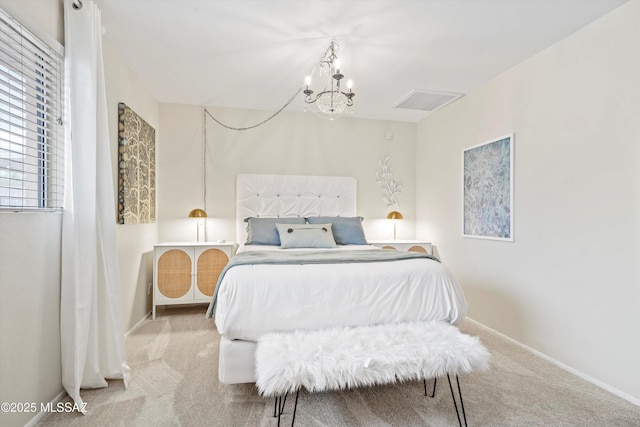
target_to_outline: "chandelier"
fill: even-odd
[[[342,65],[336,54],[339,49],[339,44],[335,41],[331,41],[319,64],[314,69],[311,75],[305,77],[305,89],[303,92],[305,95],[305,103],[310,104],[314,112],[331,120],[342,115],[343,113],[348,112],[353,105],[353,98],[355,94],[352,90],[352,81],[348,79],[347,84],[348,92],[341,90],[341,82],[345,76],[341,73]],[[309,87],[312,83],[316,84],[317,90],[317,94]]]

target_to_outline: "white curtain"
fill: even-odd
[[[92,0],[82,0],[82,8],[75,9],[73,0],[64,0],[65,30],[65,51],[67,72],[66,157],[65,203],[63,215],[62,258],[61,323],[62,376],[64,389],[76,403],[81,404],[80,388],[107,387],[106,378],[122,378],[127,387],[130,373],[125,359],[124,336],[119,269],[115,229],[116,213],[106,99],[101,39],[101,18],[99,10]]]

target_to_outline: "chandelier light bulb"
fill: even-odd
[[[310,77],[309,75],[305,77],[305,85],[308,86],[311,84],[311,75]]]
[[[342,65],[340,60],[338,59],[336,59],[334,64],[336,72],[337,73],[339,73]]]
[[[350,78],[347,82],[347,87],[351,92],[351,90],[353,86],[353,82]]]

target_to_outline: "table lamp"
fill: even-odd
[[[188,217],[191,218],[196,218],[197,220],[197,242],[200,242],[200,234],[199,230],[200,226],[200,219],[203,218],[207,218],[207,214],[204,210],[197,208],[190,211]]]

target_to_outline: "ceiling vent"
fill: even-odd
[[[404,98],[401,102],[397,104],[395,108],[418,110],[430,112],[434,112],[464,95],[460,93],[447,92],[425,91],[413,90],[409,95]]]

